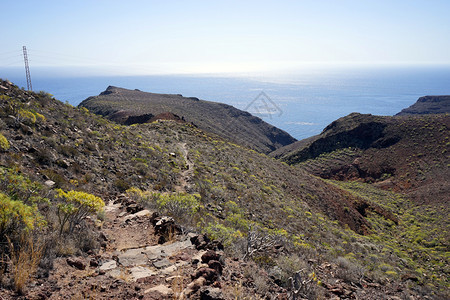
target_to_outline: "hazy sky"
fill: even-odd
[[[30,64],[34,66],[90,66],[111,72],[142,73],[231,72],[294,67],[303,63],[429,63],[450,64],[450,0],[372,0],[244,1],[183,1],[91,0],[53,1],[1,0],[1,10],[0,67],[22,65],[21,56],[22,45],[26,45],[29,51]]]

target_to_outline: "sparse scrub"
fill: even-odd
[[[216,222],[211,222],[203,229],[212,239],[221,241],[223,245],[227,248],[234,244],[238,245],[241,243],[237,242],[245,237],[240,231],[224,225],[220,223]],[[237,250],[241,253],[238,248],[233,250]]]
[[[359,282],[363,278],[365,273],[365,269],[347,258],[343,257],[339,257],[336,259],[336,263],[338,266],[338,271],[337,276],[350,283],[351,282]]]
[[[28,125],[32,125],[36,123],[36,115],[34,114],[30,111],[22,109],[20,109],[17,113],[17,120],[20,122],[26,123]]]

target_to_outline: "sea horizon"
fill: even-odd
[[[31,70],[33,90],[51,93],[57,99],[75,106],[88,97],[97,95],[106,89],[109,85],[155,93],[180,94],[187,97],[196,97],[204,100],[225,103],[259,116],[265,121],[284,130],[299,140],[318,134],[332,121],[354,112],[390,116],[415,103],[420,96],[450,94],[450,65],[418,65],[414,66],[402,65],[388,66],[332,68],[315,68],[268,73],[212,74],[174,74],[152,75],[91,75],[73,72],[60,73],[44,68],[35,68]],[[9,80],[20,87],[26,87],[25,72],[19,68],[2,68],[0,72],[0,78]],[[266,98],[261,101],[261,94]]]

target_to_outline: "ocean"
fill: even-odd
[[[446,66],[360,67],[307,69],[268,74],[228,75],[162,75],[140,76],[59,76],[48,74],[42,70],[31,70],[33,90],[38,91],[42,90],[53,94],[55,98],[75,106],[88,97],[98,95],[110,85],[156,93],[181,94],[188,97],[195,97],[206,100],[226,103],[247,111],[286,131],[298,140],[318,134],[331,122],[350,113],[355,112],[390,116],[411,105],[421,96],[450,94],[450,66]],[[0,69],[0,78],[8,79],[21,87],[26,85],[25,75],[17,71],[11,72],[5,69]]]

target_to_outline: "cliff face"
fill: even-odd
[[[404,115],[430,114],[435,114],[450,113],[450,95],[446,95],[444,96],[428,96],[420,97],[417,102],[409,107],[404,109],[396,115]]]
[[[102,115],[116,122],[123,124],[144,123],[154,121],[153,116],[170,113],[184,121],[192,124],[203,130],[210,132],[235,143],[263,153],[267,153],[296,141],[291,135],[246,112],[225,104],[201,100],[191,97],[185,97],[181,95],[148,93],[137,90],[131,90],[110,86],[98,96],[88,98],[81,103],[80,107],[85,107],[94,113]]]

